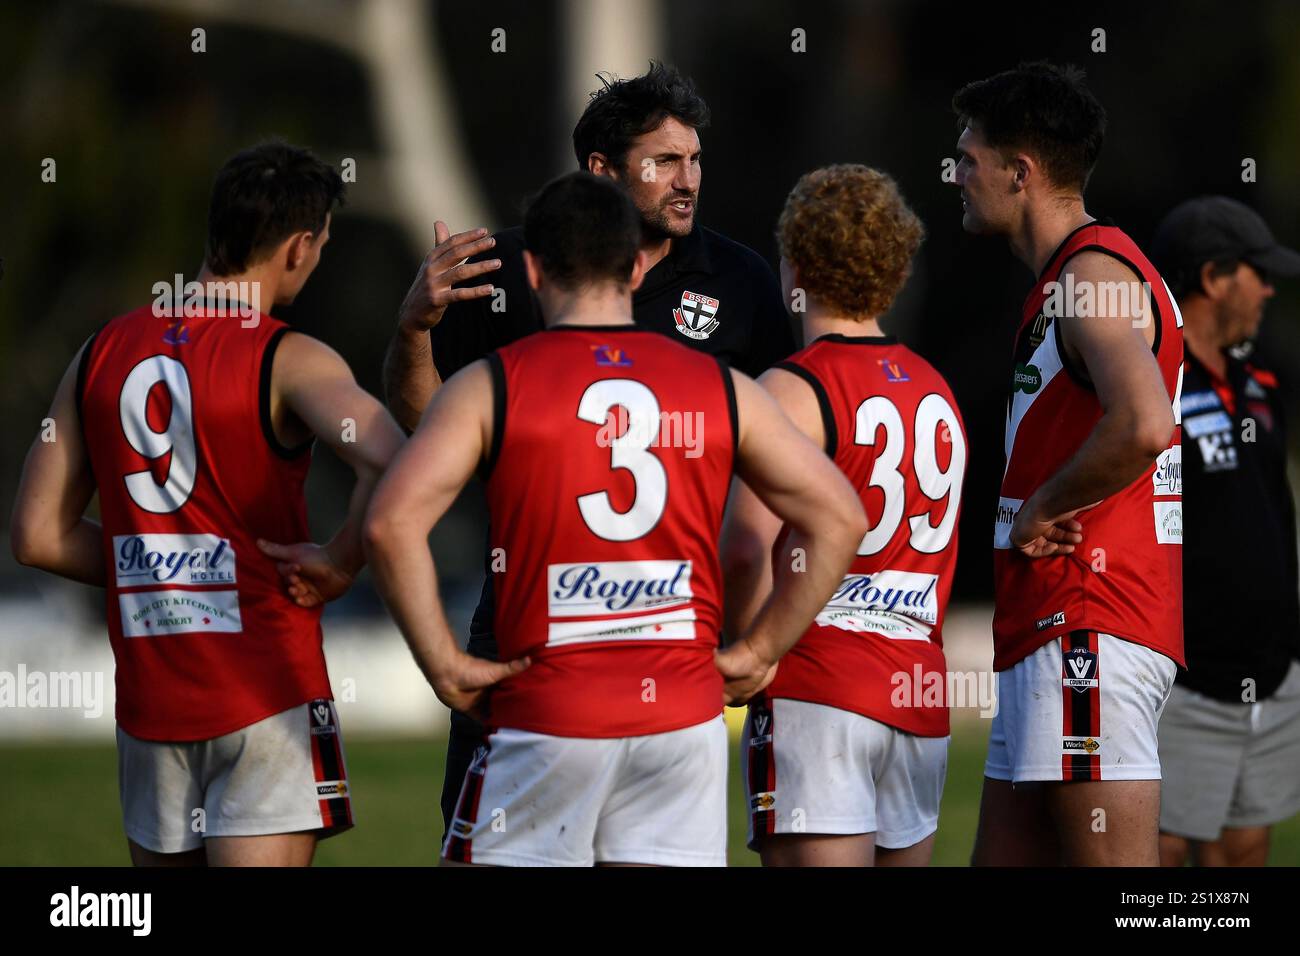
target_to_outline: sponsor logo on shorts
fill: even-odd
[[[236,556],[229,539],[212,534],[134,534],[113,536],[116,582],[117,587],[129,587],[162,583],[191,585],[236,584]]]
[[[1182,495],[1182,471],[1181,444],[1170,447],[1163,452],[1158,457],[1152,478],[1154,495]]]
[[[1082,649],[1073,649],[1063,655],[1063,686],[1071,688],[1079,693],[1084,693],[1088,690],[1099,686],[1096,654],[1091,651]]]
[[[316,788],[317,796],[321,798],[334,797],[347,797],[349,793],[348,785],[346,780],[330,781],[317,783]]]
[[[473,828],[472,824],[460,818],[457,818],[452,821],[451,830],[457,836],[463,838],[468,838]]]
[[[754,812],[761,812],[773,809],[775,802],[775,794],[771,791],[754,794],[750,799],[750,809]]]
[[[1037,631],[1042,631],[1052,627],[1063,625],[1066,623],[1065,611],[1058,611],[1053,614],[1036,621],[1035,626]]]
[[[1030,364],[1018,364],[1013,374],[1013,393],[1021,391],[1027,394],[1032,394],[1038,391],[1042,384],[1042,372],[1037,366]]]
[[[1062,737],[1063,755],[1070,755],[1084,753],[1091,755],[1097,753],[1100,749],[1100,743],[1090,736],[1088,737]]]

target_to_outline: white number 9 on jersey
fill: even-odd
[[[196,479],[197,454],[193,431],[191,386],[186,369],[180,361],[163,355],[155,355],[143,360],[132,369],[122,386],[119,402],[119,411],[124,437],[137,454],[149,459],[157,459],[171,453],[166,478],[162,485],[157,484],[150,469],[124,475],[125,486],[133,501],[143,510],[161,514],[178,510],[191,495]],[[163,432],[154,431],[147,419],[146,409],[150,392],[160,382],[166,387],[170,395],[171,414]]]

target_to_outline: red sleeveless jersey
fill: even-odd
[[[728,370],[715,359],[633,326],[570,327],[539,332],[489,355],[495,390],[495,421],[487,484],[496,593],[495,625],[501,661],[530,655],[532,667],[498,686],[489,699],[489,724],[560,736],[599,738],[635,736],[669,731],[711,720],[722,711],[722,680],[712,660],[720,626],[721,591],[718,542],[737,440],[735,398]]]
[[[1153,351],[1177,421],[1183,357],[1181,314],[1163,279],[1133,241],[1118,228],[1093,222],[1072,232],[1052,256],[1025,304],[1015,347],[1015,368],[1009,401],[1005,446],[1007,460],[995,522],[995,670],[1006,669],[1056,637],[1080,629],[1103,632],[1149,647],[1183,665],[1181,544],[1182,530],[1180,428],[1176,426],[1169,446],[1135,482],[1079,515],[1084,539],[1072,555],[1032,560],[1010,548],[1010,527],[1021,505],[1074,455],[1103,416],[1095,391],[1077,370],[1063,362],[1059,323],[1051,317],[1067,307],[1084,317],[1090,289],[1076,289],[1059,278],[1068,259],[1084,251],[1100,251],[1127,265],[1147,288],[1096,290],[1096,296],[1148,295],[1155,327]]]
[[[116,663],[117,721],[128,734],[149,740],[192,741],[224,735],[311,699],[331,697],[317,610],[300,609],[287,597],[274,563],[256,548],[257,537],[289,543],[309,539],[303,485],[310,462],[309,445],[295,450],[281,447],[271,429],[268,403],[272,355],[287,325],[262,314],[247,328],[239,317],[208,315],[175,321],[146,307],[112,320],[95,335],[82,354],[77,391],[81,422],[100,499],[107,578],[107,621]]]
[[[826,439],[825,450],[857,490],[871,525],[842,584],[794,648],[783,657],[766,697],[797,699],[846,709],[919,736],[946,736],[950,728],[941,630],[956,565],[958,517],[967,456],[964,428],[948,383],[923,359],[889,336],[855,337],[828,334],[776,366],[801,377],[818,397]],[[773,562],[791,561],[783,531],[774,550]]]

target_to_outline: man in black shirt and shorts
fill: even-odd
[[[1300,254],[1279,245],[1258,213],[1227,197],[1201,197],[1175,207],[1157,229],[1152,258],[1171,287],[1184,319],[1185,360],[1181,389],[1182,458],[1152,480],[1176,486],[1185,475],[1183,567],[1186,670],[1180,672],[1158,728],[1162,774],[1160,854],[1163,866],[1182,866],[1190,856],[1197,865],[1266,865],[1270,827],[1300,811],[1300,608],[1294,504],[1286,473],[1287,448],[1277,378],[1248,355],[1276,276],[1300,275]]]
[[[776,275],[759,254],[695,222],[701,179],[699,129],[707,125],[710,111],[689,80],[670,68],[653,62],[647,75],[607,82],[593,96],[572,133],[578,168],[610,177],[627,189],[643,220],[642,248],[649,258],[649,269],[632,299],[636,324],[718,357],[754,378],[796,349]],[[400,309],[398,328],[385,360],[384,383],[388,406],[402,426],[412,431],[443,379],[494,350],[543,328],[540,309],[527,284],[522,257],[522,228],[507,229],[491,237],[479,229],[453,236],[438,222],[437,245],[425,260]],[[442,801],[443,821],[449,830],[461,787],[484,729],[469,717],[453,712]],[[469,653],[494,659],[492,565],[489,557],[481,600],[470,625]]]

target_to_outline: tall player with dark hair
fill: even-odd
[[[680,344],[722,358],[747,375],[756,376],[796,347],[774,273],[759,254],[701,225],[696,217],[703,173],[700,131],[710,123],[709,107],[688,78],[672,68],[654,62],[646,75],[607,81],[591,97],[572,133],[577,168],[608,178],[625,190],[639,212],[647,272],[632,296],[633,319],[639,327],[664,334]],[[413,429],[444,378],[493,351],[544,327],[540,303],[528,284],[523,257],[523,229],[512,227],[489,237],[482,229],[452,236],[438,223],[439,244],[424,263],[401,307],[397,331],[385,359],[384,380],[390,410],[407,429]],[[442,801],[443,821],[448,824],[470,759],[483,730],[466,716],[453,713]],[[470,628],[469,651],[493,659],[493,577],[490,568]]]
[[[429,682],[447,706],[482,715],[489,731],[466,776],[442,854],[448,863],[513,865],[722,865],[726,846],[726,732],[721,713],[724,701],[744,701],[768,682],[778,659],[796,641],[839,582],[866,527],[862,509],[847,481],[752,380],[721,362],[632,323],[632,294],[647,272],[636,209],[623,190],[604,178],[580,171],[545,186],[526,214],[524,255],[528,279],[541,304],[546,329],[473,363],[446,382],[377,491],[365,528],[376,581]],[[504,663],[490,663],[459,650],[440,606],[427,535],[476,470],[485,477],[493,548],[505,561],[498,578],[494,629]],[[809,555],[803,574],[785,570],[749,627],[719,652],[723,584],[716,550],[733,471],[793,530],[791,541]]]
[[[319,604],[344,592],[363,563],[360,524],[379,475],[402,442],[401,431],[380,403],[357,386],[345,362],[328,347],[249,306],[291,304],[317,265],[343,185],[337,172],[303,149],[270,142],[235,155],[218,173],[212,194],[206,259],[198,278],[210,301],[187,303],[183,313],[148,306],[109,321],[83,346],[58,387],[51,412],[58,440],[32,444],[14,509],[12,543],[19,562],[106,589],[108,633],[115,654],[120,792],[131,857],[137,865],[307,865],[318,840],[353,825],[342,744],[322,648]],[[346,521],[327,545],[272,546],[269,541],[304,541],[308,534],[303,488],[314,438],[324,440],[358,476]],[[83,515],[98,492],[102,524]],[[246,290],[237,315],[224,292]],[[339,422],[354,419],[356,440],[345,440]],[[292,577],[290,597],[280,575]]]
[[[862,166],[832,166],[802,176],[787,199],[778,228],[784,289],[806,297],[800,315],[807,346],[759,379],[800,429],[825,450],[853,484],[872,523],[847,574],[797,645],[786,655],[772,684],[750,705],[743,746],[750,811],[750,841],[767,865],[927,865],[931,854],[945,778],[949,727],[948,702],[921,690],[945,683],[942,626],[957,557],[957,525],[966,461],[966,439],[948,383],[927,362],[881,330],[879,320],[905,282],[924,230],[888,175]],[[742,632],[770,591],[773,569],[802,560],[783,538],[781,524],[747,488],[734,493],[722,547],[730,633]]]
[[[974,859],[975,864],[1156,865],[1160,785],[1156,726],[1182,661],[1180,446],[1175,407],[1183,356],[1180,314],[1159,273],[1123,231],[1088,214],[1082,193],[1102,146],[1106,115],[1077,70],[1033,63],[967,85],[952,102],[962,124],[957,172],[967,232],[1005,237],[1014,255],[1037,275],[1018,324],[1006,430],[1006,462],[995,526],[994,668],[999,673],[999,708],[991,733]]]

